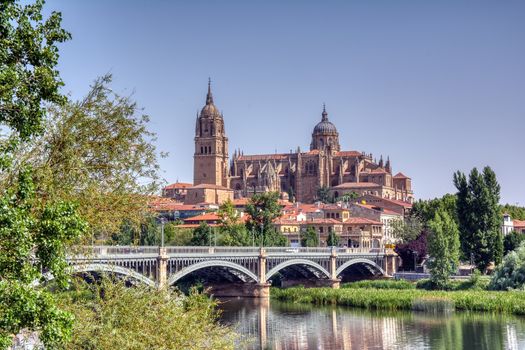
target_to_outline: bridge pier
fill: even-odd
[[[400,258],[399,257],[394,251],[387,251],[384,261],[384,270],[387,276],[392,276],[397,272]]]
[[[166,251],[166,248],[162,247],[159,247],[159,250],[157,259],[156,280],[156,284],[158,289],[163,289],[167,287],[167,263],[169,258]]]

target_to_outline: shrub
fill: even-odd
[[[489,286],[490,289],[497,290],[509,290],[514,289],[525,290],[525,243],[522,243],[519,248],[506,255],[502,263],[496,268]]]

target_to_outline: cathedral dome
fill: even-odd
[[[313,133],[316,134],[326,134],[337,133],[337,130],[334,124],[329,121],[328,118],[327,113],[325,108],[323,106],[322,121],[317,124],[314,128]]]
[[[221,117],[221,114],[217,107],[214,104],[213,98],[211,90],[211,80],[209,80],[208,83],[208,92],[206,98],[206,103],[204,107],[201,110],[200,116],[203,117],[207,117],[212,118],[217,117]]]

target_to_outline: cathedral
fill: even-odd
[[[305,153],[299,149],[294,153],[246,155],[240,150],[235,151],[229,160],[228,143],[223,115],[215,105],[209,82],[205,105],[197,115],[195,130],[194,171],[193,185],[197,188],[211,188],[216,191],[222,189],[233,193],[234,198],[248,197],[255,193],[274,191],[280,192],[282,197],[304,203],[312,203],[316,201],[319,189],[323,188],[334,198],[340,198],[347,194],[362,196],[369,195],[411,203],[413,199],[410,178],[401,173],[393,175],[390,159],[375,161],[371,155],[362,152],[341,150],[337,128],[329,119],[324,105],[320,121],[316,124],[311,135],[310,150]]]

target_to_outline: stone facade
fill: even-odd
[[[339,134],[334,124],[329,121],[327,112],[324,106],[320,122],[315,126],[311,136],[310,150],[304,153],[299,149],[295,152],[278,154],[246,155],[240,150],[235,150],[228,169],[228,140],[225,133],[223,116],[214,105],[210,85],[208,91],[205,105],[197,117],[195,143],[194,185],[205,184],[219,185],[233,189],[235,198],[249,197],[255,193],[270,191],[280,192],[283,197],[305,203],[316,202],[318,188],[329,188],[332,195],[337,198],[353,192],[359,195],[372,194],[381,197],[409,202],[413,201],[413,195],[410,178],[400,173],[393,176],[389,157],[384,163],[382,156],[377,163],[370,154],[356,151],[342,151],[339,142]]]

